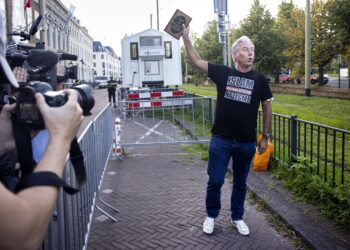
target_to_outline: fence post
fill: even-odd
[[[208,98],[209,106],[209,120],[210,124],[213,124],[212,109],[212,98]]]
[[[297,155],[297,118],[299,118],[295,115],[292,115],[291,118],[291,126],[290,130],[291,136],[291,141],[290,145],[291,149],[291,158],[294,159]]]

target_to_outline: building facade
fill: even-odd
[[[6,22],[6,31],[9,33],[16,29],[26,32],[30,29],[30,24],[40,15],[44,15],[44,25],[36,35],[32,37],[29,43],[35,45],[36,42],[40,41],[45,43],[45,49],[51,50],[57,52],[63,52],[78,55],[78,61],[62,61],[61,63],[67,66],[72,65],[78,65],[78,78],[82,81],[89,82],[93,82],[93,66],[92,62],[93,52],[93,38],[90,36],[86,27],[81,26],[79,20],[73,17],[69,18],[68,14],[69,10],[60,0],[30,0],[30,8],[24,8],[24,1],[20,0],[0,0],[0,10],[4,13]],[[21,43],[20,38],[12,37],[16,43]]]
[[[104,46],[100,41],[94,41],[93,44],[93,66],[95,75],[95,79],[101,80],[102,79],[108,80],[110,79],[117,80],[122,77],[121,76],[121,58],[116,55],[112,47],[108,46]]]

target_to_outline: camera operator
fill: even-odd
[[[55,204],[58,192],[58,188],[50,186],[36,186],[24,190],[15,195],[9,191],[0,183],[0,196],[2,200],[0,204],[0,220],[3,224],[0,228],[0,249],[18,248],[25,249],[30,248],[34,249],[38,247],[44,236]],[[69,150],[71,141],[75,137],[83,118],[81,108],[77,102],[77,93],[71,90],[64,90],[68,95],[68,101],[64,106],[52,108],[47,105],[42,95],[38,93],[36,95],[37,104],[44,119],[45,124],[50,136],[49,143],[42,158],[33,172],[50,171],[62,178],[64,162]],[[5,105],[0,116],[0,140],[5,143],[0,143],[0,155],[14,148],[14,141],[12,133],[12,127],[9,115],[14,108],[15,104],[11,105]]]
[[[35,186],[24,189],[16,194],[9,191],[0,182],[0,219],[1,223],[0,232],[0,249],[37,249],[44,238],[51,215],[55,205],[59,188],[52,186]],[[44,96],[39,93],[35,94],[36,103],[43,117],[44,122],[49,134],[49,143],[41,159],[35,168],[33,175],[42,172],[50,172],[62,178],[65,159],[69,151],[71,142],[76,135],[83,119],[83,113],[82,109],[78,103],[78,93],[73,90],[64,90],[68,97],[68,101],[63,105],[59,107],[49,107],[45,101]],[[15,149],[15,143],[10,115],[15,109],[16,104],[8,105],[3,106],[0,116],[0,156],[11,150]],[[19,87],[4,57],[5,51],[4,34],[0,34],[0,84],[8,82],[17,87]],[[3,27],[2,18],[0,12],[0,30],[4,31]]]

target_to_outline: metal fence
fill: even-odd
[[[134,146],[142,146],[160,144],[179,144],[202,143],[209,143],[209,138],[211,125],[204,119],[207,106],[210,98],[202,97],[193,98],[193,97],[187,98],[157,99],[122,100],[118,102],[118,109],[115,115],[122,118],[122,128],[121,139],[117,146],[127,147]]]
[[[110,106],[106,106],[102,112],[89,124],[80,137],[78,141],[81,149],[84,155],[84,159],[87,177],[87,182],[80,192],[74,195],[69,195],[62,191],[59,193],[54,216],[49,225],[47,236],[42,245],[41,249],[82,249],[86,248],[90,228],[92,221],[92,214],[96,205],[96,201],[106,166],[108,161],[112,146],[113,134],[113,128],[114,122],[112,110]],[[76,186],[76,181],[74,171],[72,171],[72,166],[68,157],[65,167],[64,178],[69,185]]]
[[[307,160],[310,174],[316,174],[323,177],[324,181],[329,182],[333,185],[345,184],[350,185],[350,131],[336,128],[299,119],[295,116],[286,116],[274,113],[272,119],[272,124],[271,139],[275,147],[274,157],[284,162],[290,162],[295,157],[303,158]],[[259,112],[258,125],[258,129],[262,132],[262,112]]]
[[[309,163],[309,170],[310,174],[316,174],[322,176],[325,181],[330,182],[335,185],[343,184],[350,185],[350,131],[311,122],[299,119],[295,116],[289,116],[273,113],[272,120],[271,140],[275,148],[273,155],[276,159],[289,163],[293,157],[300,157],[306,159]],[[205,122],[212,124],[214,120],[214,116],[216,105],[216,98],[207,98],[205,102],[195,104],[198,105],[203,105],[203,118]],[[262,111],[259,111],[258,120],[258,131],[262,132],[263,128]],[[203,96],[191,94],[186,95],[198,98]]]

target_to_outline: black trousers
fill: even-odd
[[[115,104],[116,103],[115,98],[115,93],[111,93],[109,92],[108,94],[109,102],[111,102],[113,98],[113,103]]]

